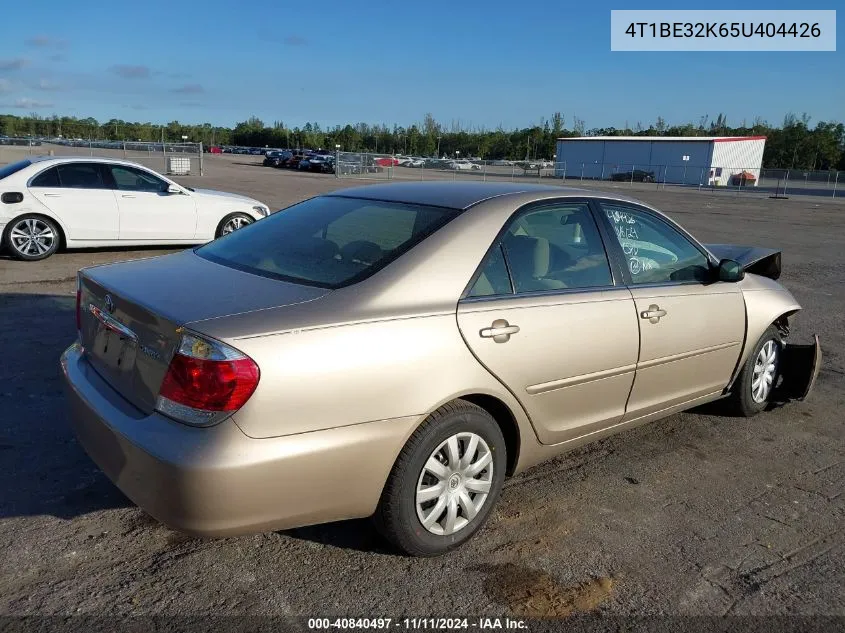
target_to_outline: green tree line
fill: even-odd
[[[125,121],[116,118],[102,123],[93,118],[0,115],[0,134],[11,136],[61,137],[75,139],[154,141],[179,142],[184,135],[192,142],[201,142],[207,145],[236,145],[253,147],[333,149],[339,144],[343,151],[409,154],[423,156],[460,156],[487,159],[554,159],[557,138],[583,136],[738,136],[761,135],[767,137],[763,167],[821,170],[845,169],[845,124],[821,121],[812,126],[810,116],[788,114],[779,127],[757,118],[749,124],[745,120],[739,126],[730,126],[722,113],[711,121],[708,116],[680,125],[668,125],[662,117],[647,126],[638,123],[621,129],[613,127],[587,129],[583,120],[575,117],[568,128],[562,113],[556,112],[548,119],[542,118],[538,124],[519,129],[464,128],[459,124],[443,125],[427,113],[422,122],[406,126],[360,123],[322,128],[316,121],[300,127],[289,127],[279,120],[269,124],[254,116],[231,128],[173,121],[165,125]]]

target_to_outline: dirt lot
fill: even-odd
[[[819,333],[827,356],[813,396],[807,403],[794,403],[749,420],[725,417],[717,405],[676,416],[578,450],[509,481],[490,523],[470,544],[454,554],[432,560],[407,559],[385,551],[366,520],[225,540],[203,541],[171,532],[131,505],[88,459],[70,434],[59,382],[57,356],[74,337],[74,281],[77,268],[95,263],[158,255],[168,250],[63,252],[43,263],[23,264],[0,257],[0,473],[0,546],[5,555],[0,576],[0,614],[264,614],[341,615],[458,614],[565,615],[597,609],[609,615],[650,614],[814,614],[845,615],[845,496],[845,401],[845,251],[845,204],[812,198],[780,200],[657,190],[654,185],[634,186],[635,195],[664,209],[703,240],[779,246],[783,249],[784,282],[805,308],[794,324],[795,340]],[[361,183],[327,176],[290,173],[259,167],[260,158],[241,156],[207,159],[205,178],[182,178],[186,184],[243,192],[276,207],[331,189]]]

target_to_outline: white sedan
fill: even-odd
[[[131,162],[93,157],[35,157],[0,167],[0,232],[2,243],[16,259],[32,261],[47,258],[62,245],[69,249],[114,246],[187,245],[207,242],[269,215],[269,208],[260,202],[244,196],[222,192],[184,187],[145,167]]]
[[[473,164],[466,160],[454,160],[449,162],[447,166],[449,169],[456,170],[471,170],[478,167],[474,167]]]

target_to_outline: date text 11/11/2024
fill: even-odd
[[[394,628],[400,628],[405,630],[526,630],[528,626],[525,620],[508,618],[490,617],[468,618],[444,618],[430,617],[376,618],[309,618],[307,625],[310,630],[330,630],[334,629],[345,630],[382,630]]]

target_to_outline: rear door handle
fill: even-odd
[[[504,319],[497,319],[492,323],[491,327],[487,328],[481,329],[479,333],[482,338],[492,338],[497,343],[507,342],[512,334],[517,334],[520,330],[519,326],[511,325]]]
[[[659,308],[659,306],[655,304],[651,304],[647,310],[641,312],[640,315],[642,319],[648,319],[650,323],[655,323],[659,322],[660,318],[666,315],[667,311]]]
[[[124,198],[136,198],[136,196],[131,194],[121,194],[121,197]]]
[[[46,197],[59,197],[62,195],[58,193],[44,193],[43,195]]]

